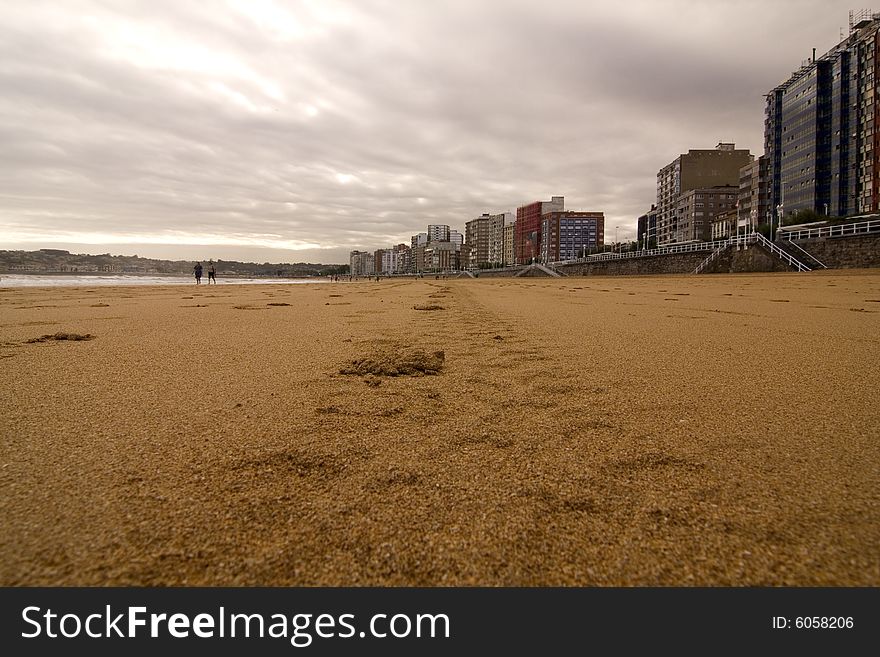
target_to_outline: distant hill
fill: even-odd
[[[59,249],[42,249],[35,251],[20,251],[0,250],[0,273],[115,273],[164,275],[191,275],[194,261],[152,259],[135,256],[75,254]],[[309,277],[348,273],[349,265],[330,265],[307,263],[258,263],[218,260],[214,264],[219,276],[248,277]],[[207,271],[209,263],[203,262]]]

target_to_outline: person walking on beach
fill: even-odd
[[[211,261],[210,266],[208,273],[208,282],[209,286],[212,280],[216,286],[216,273],[215,268],[213,263]]]
[[[203,268],[200,262],[197,262],[193,269],[194,274],[197,284],[200,284],[202,275]]]

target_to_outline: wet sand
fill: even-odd
[[[771,275],[389,281],[304,285],[0,289],[0,585],[880,585],[880,271]],[[404,357],[436,364],[443,351],[439,374],[386,376]],[[61,332],[93,336],[91,340],[30,340]],[[383,364],[376,375],[357,369],[354,361]]]

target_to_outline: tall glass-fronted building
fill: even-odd
[[[880,208],[880,188],[878,175],[880,159],[880,115],[877,110],[875,83],[877,75],[880,17],[864,16],[851,26],[850,36],[820,58],[812,57],[786,80],[766,95],[765,122],[765,152],[768,162],[770,209],[776,220],[803,210],[812,210],[822,215],[839,216],[877,212]]]

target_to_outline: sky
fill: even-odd
[[[656,172],[690,148],[713,148],[720,140],[763,154],[763,96],[812,56],[830,50],[848,31],[850,6],[838,0],[539,0],[230,0],[224,1],[0,0],[0,249],[64,248],[76,253],[108,253],[172,259],[347,263],[350,250],[373,250],[408,241],[432,222],[458,229],[482,213],[515,212],[517,206],[562,195],[567,209],[605,212],[607,241],[634,239],[636,220],[656,199]]]

